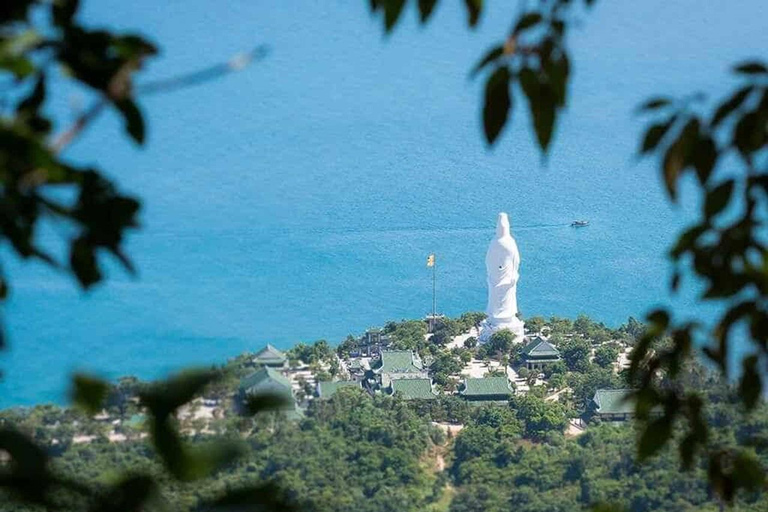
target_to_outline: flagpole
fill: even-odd
[[[433,323],[434,323],[436,315],[436,263],[432,265],[433,271],[433,283],[432,312]]]

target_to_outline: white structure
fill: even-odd
[[[479,340],[484,343],[496,332],[506,328],[515,334],[518,342],[523,342],[524,336],[524,322],[517,317],[518,310],[517,306],[516,289],[519,276],[520,257],[516,242],[510,233],[510,224],[506,213],[499,213],[496,230],[496,237],[490,242],[486,257],[486,264],[488,288],[488,302],[486,312],[488,316],[482,325]]]

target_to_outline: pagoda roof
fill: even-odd
[[[318,383],[318,396],[321,398],[329,398],[335,394],[340,388],[361,388],[361,383],[357,381],[347,380],[340,381],[322,381]]]
[[[437,395],[433,392],[432,387],[431,380],[427,378],[418,378],[414,379],[394,379],[391,384],[393,394],[398,392],[402,394],[405,399],[436,399]]]
[[[415,353],[409,350],[395,351],[382,351],[379,366],[375,371],[377,373],[418,373],[425,372],[421,361]]]
[[[258,363],[284,363],[287,359],[286,354],[273,346],[271,344],[267,344],[266,346],[257,352],[254,356],[254,361]]]
[[[494,396],[507,395],[511,396],[513,393],[509,381],[506,376],[498,376],[496,377],[470,378],[465,379],[465,387],[460,393],[465,396],[471,396],[475,397],[484,396]]]
[[[599,414],[633,414],[635,404],[633,400],[627,396],[633,391],[629,389],[597,389],[592,401],[596,404],[596,412]]]
[[[548,359],[555,358],[559,358],[560,354],[556,347],[543,338],[537,336],[522,349],[522,354],[529,359],[535,359],[544,358]]]
[[[263,367],[241,380],[240,389],[247,393],[258,393],[291,392],[291,384],[290,380],[274,369],[267,367]]]

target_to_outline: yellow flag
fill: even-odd
[[[427,259],[427,267],[433,267],[435,264],[435,256],[434,254],[430,254]]]

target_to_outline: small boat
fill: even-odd
[[[585,227],[589,225],[589,221],[587,220],[576,220],[571,223],[571,227]]]

